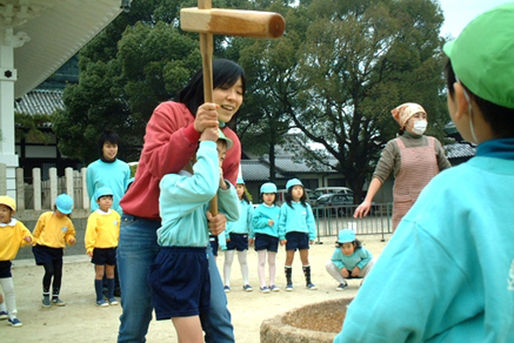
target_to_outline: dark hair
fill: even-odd
[[[263,204],[264,202],[263,195],[265,194],[269,194],[267,193],[260,193],[260,199]],[[273,203],[275,206],[277,201],[278,196],[277,198],[277,193],[272,193],[275,194],[275,197]]]
[[[100,157],[103,158],[103,145],[107,142],[114,144],[119,145],[120,141],[119,137],[114,131],[106,130],[107,131],[103,131],[99,138],[98,143],[99,151],[100,153]]]
[[[514,137],[514,110],[506,107],[500,106],[483,99],[472,92],[461,82],[461,84],[470,96],[476,103],[483,115],[484,120],[489,124],[490,124],[493,131],[497,136],[497,138],[501,138]],[[454,97],[454,92],[453,85],[457,80],[450,59],[448,59],[445,68],[446,77],[449,96]]]
[[[292,186],[288,188],[286,193],[285,196],[286,203],[292,208],[292,190],[294,186]],[[302,197],[300,199],[301,204],[305,207],[307,207],[306,201],[307,199],[305,188],[301,185],[297,185],[302,187],[303,191]]]
[[[247,196],[246,192],[246,188],[245,184],[242,184],[245,189],[244,193],[243,191],[242,200],[243,200],[247,202],[249,204],[250,202]]]
[[[212,64],[213,76],[213,88],[217,88],[221,86],[233,86],[241,77],[243,96],[245,91],[245,77],[244,72],[241,66],[234,62],[226,59],[215,59]],[[182,89],[178,96],[178,102],[184,103],[189,110],[195,116],[198,108],[198,107],[204,103],[203,78],[202,70],[199,70],[191,79],[184,89]]]
[[[361,248],[362,248],[362,242],[360,240],[356,239],[351,243],[353,243],[354,249],[355,251]],[[342,247],[343,243],[340,243],[336,241],[336,247]]]
[[[59,211],[59,212],[65,216],[68,216],[66,217],[71,218],[71,213],[67,214],[63,213]],[[54,212],[58,210],[56,205],[54,203],[53,208],[53,212]]]

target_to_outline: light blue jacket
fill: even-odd
[[[126,191],[129,183],[130,175],[130,168],[127,163],[118,159],[111,163],[104,162],[99,159],[88,165],[86,173],[86,181],[88,194],[90,201],[90,211],[92,212],[99,208],[95,198],[95,192],[101,187],[109,187],[113,192],[113,204],[111,208],[113,209],[121,215],[123,212],[119,203]]]
[[[478,146],[477,156],[467,162],[441,172],[427,185],[412,208],[403,219],[348,309],[342,332],[336,337],[335,342],[514,342],[514,139],[486,141]]]
[[[331,260],[338,269],[346,268],[347,270],[352,271],[357,265],[361,270],[372,260],[372,256],[371,252],[364,247],[355,250],[351,256],[344,255],[340,248],[336,248],[333,253]]]
[[[218,241],[220,246],[223,250],[226,249],[226,240],[227,236],[231,233],[244,234],[249,234],[251,229],[251,224],[254,210],[252,203],[248,202],[245,200],[240,200],[240,216],[238,220],[234,222],[227,222],[226,230],[221,233],[218,237]]]
[[[278,237],[278,226],[280,211],[280,207],[275,205],[271,206],[268,206],[262,202],[255,210],[253,214],[252,225],[252,229],[250,233],[250,238],[254,239],[257,233],[261,234],[265,234],[274,237]],[[269,226],[268,222],[271,218],[274,222],[273,226]]]
[[[197,160],[193,167],[193,175],[186,171],[182,171],[178,174],[168,174],[164,176],[159,184],[160,188],[159,207],[162,220],[161,226],[157,231],[157,241],[160,246],[205,247],[209,244],[209,234],[206,213],[209,207],[209,202],[217,193],[219,212],[225,213],[228,221],[236,221],[239,217],[239,203],[235,189],[227,180],[229,187],[226,191],[219,188],[220,173],[218,163],[218,155],[215,141],[201,141],[196,156]]]
[[[310,242],[316,240],[316,228],[313,213],[311,207],[307,202],[305,207],[299,202],[291,201],[292,207],[285,203],[282,205],[280,214],[279,227],[279,239],[284,240],[287,233],[292,232],[301,232],[308,233]]]

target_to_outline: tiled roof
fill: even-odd
[[[475,156],[476,148],[468,144],[460,143],[453,143],[455,144],[450,144],[443,146],[446,150],[446,154],[448,159],[463,158],[467,157],[471,157]]]
[[[32,115],[39,114],[51,114],[59,109],[64,109],[64,104],[62,98],[63,90],[52,90],[36,89],[29,92],[15,102],[15,107],[14,111],[18,113],[23,113]]]
[[[241,160],[241,165],[243,178],[248,181],[265,181],[269,180],[269,166],[267,163],[257,160]],[[285,178],[283,175],[277,172],[276,175],[277,178]]]

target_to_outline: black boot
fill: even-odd
[[[311,272],[310,265],[306,265],[308,266],[303,266],[303,271],[305,276],[306,282],[306,287],[312,290],[316,290],[317,288],[311,281]]]
[[[285,266],[285,274],[287,283],[286,287],[286,291],[291,291],[293,290],[292,277],[292,266]]]

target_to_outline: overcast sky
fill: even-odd
[[[480,14],[503,3],[511,2],[514,0],[439,0],[442,8],[445,19],[441,29],[441,36],[445,36],[450,35],[456,38],[465,26],[473,19]]]

